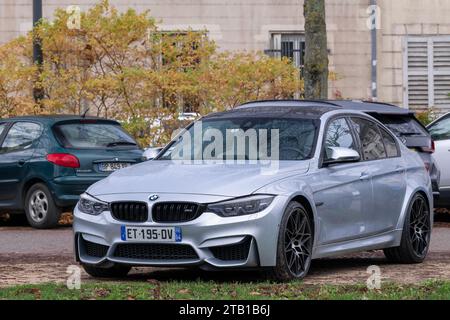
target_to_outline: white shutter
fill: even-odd
[[[407,96],[408,106],[411,108],[420,108],[427,107],[429,102],[428,91],[428,43],[427,39],[421,38],[409,38],[407,42],[406,69],[407,67]]]
[[[434,76],[434,106],[440,109],[450,109],[450,41],[450,37],[445,38],[438,38],[433,41],[433,60],[434,68],[433,72]]]
[[[444,36],[438,36],[434,37],[408,37],[406,42],[405,59],[405,105],[411,108],[424,108],[435,107],[439,109],[450,109],[450,37]]]

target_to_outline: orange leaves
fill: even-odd
[[[44,63],[39,74],[32,62],[31,45],[31,34],[26,38],[20,38],[0,47],[0,116],[39,112],[52,113],[82,113],[89,107],[89,114],[115,118],[121,121],[142,144],[161,145],[168,142],[174,129],[187,124],[180,120],[180,113],[186,110],[202,114],[229,109],[249,100],[281,98],[290,98],[303,91],[303,84],[299,72],[289,60],[280,60],[255,52],[219,52],[214,42],[207,38],[207,30],[196,31],[184,30],[160,31],[155,20],[146,12],[138,13],[131,9],[121,13],[104,0],[90,9],[81,13],[80,28],[75,30],[67,23],[70,16],[64,9],[55,10],[53,21],[43,21],[34,32],[41,40],[44,56]],[[36,107],[32,98],[32,85],[39,85],[44,91],[43,110]]]

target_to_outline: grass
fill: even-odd
[[[181,281],[159,282],[155,280],[150,280],[146,282],[90,282],[83,284],[80,290],[70,290],[63,284],[52,284],[26,285],[4,288],[0,288],[0,299],[23,300],[88,300],[92,299],[109,300],[171,299],[243,299],[247,300],[268,299],[305,299],[348,300],[363,299],[376,300],[428,299],[437,300],[450,300],[450,281],[431,281],[415,285],[403,285],[383,282],[381,290],[368,290],[365,285],[307,285],[300,282],[281,284],[267,282],[249,283],[219,283],[211,281]]]

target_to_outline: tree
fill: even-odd
[[[81,14],[80,27],[76,29],[71,28],[69,13],[61,9],[57,9],[51,22],[43,20],[35,30],[33,34],[0,47],[0,108],[5,116],[27,113],[58,113],[81,114],[89,110],[87,114],[118,119],[142,145],[163,145],[169,141],[174,130],[187,125],[179,117],[180,113],[188,109],[200,114],[231,109],[243,102],[259,99],[289,98],[303,90],[303,83],[295,66],[287,59],[278,59],[254,52],[243,53],[218,52],[215,43],[207,38],[207,31],[177,30],[165,32],[159,30],[156,22],[147,11],[139,13],[132,9],[121,12],[110,5],[108,1],[104,0]],[[32,60],[32,35],[41,39],[44,61],[39,73]],[[43,92],[45,97],[39,102],[43,109],[38,108],[32,98],[33,81]]]
[[[31,114],[35,112],[35,102],[32,95],[33,89],[33,83],[37,81],[37,67],[33,64],[32,57],[32,43],[30,37],[20,37],[0,47],[0,118],[18,115]]]
[[[305,42],[306,46],[305,55],[304,82],[305,80],[305,99],[326,99],[328,95],[328,57],[325,12],[325,0],[304,0],[305,34]]]

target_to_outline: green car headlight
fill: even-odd
[[[93,215],[98,215],[105,211],[109,210],[109,206],[107,202],[103,202],[87,194],[83,194],[83,196],[82,194],[78,203],[78,209],[83,213]]]
[[[212,212],[220,216],[225,217],[229,217],[247,215],[257,213],[262,211],[268,207],[272,202],[275,196],[271,195],[255,195],[247,197],[234,199],[216,203],[209,204],[207,207],[207,212]]]

